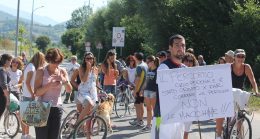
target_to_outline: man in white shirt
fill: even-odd
[[[74,71],[80,67],[80,64],[77,63],[77,56],[73,55],[72,57],[71,55],[71,60],[70,64],[68,64],[66,68],[69,78],[70,81],[72,75]],[[66,96],[64,102],[62,103],[67,104],[69,99],[70,99],[71,102],[74,102],[74,90],[70,93],[71,92],[66,92]]]
[[[154,110],[154,114],[152,130],[152,139],[161,139],[165,138],[166,139],[170,138],[179,139],[187,139],[189,130],[190,130],[191,122],[187,122],[183,123],[179,122],[168,124],[163,124],[165,125],[160,124],[161,119],[159,93],[160,93],[158,90],[158,94],[156,96],[156,104]],[[181,63],[183,57],[185,53],[186,46],[184,37],[180,35],[174,35],[170,37],[169,42],[169,50],[171,54],[171,56],[160,64],[157,70],[157,71],[167,69],[181,68],[185,68],[186,66],[185,65]],[[157,82],[158,84],[158,79]]]

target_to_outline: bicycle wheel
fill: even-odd
[[[59,136],[60,134],[60,139],[67,139],[69,136],[74,130],[74,125],[77,120],[78,116],[78,114],[77,110],[72,110],[65,118],[63,121],[61,126]]]
[[[14,113],[8,113],[5,118],[4,121],[4,128],[7,135],[11,138],[15,137],[17,134],[19,130],[20,124],[19,120],[16,114]]]
[[[125,92],[121,92],[117,94],[115,104],[115,110],[117,117],[121,118],[125,116],[127,112],[128,108],[128,106],[126,92],[124,91]]]
[[[88,116],[79,122],[76,127],[73,135],[73,139],[78,139],[85,138],[83,139],[90,137],[93,139],[106,139],[107,135],[107,129],[108,131],[107,125],[104,119],[99,116],[91,117],[93,116]]]
[[[135,114],[135,106],[134,105],[135,99],[132,92],[128,87],[127,89],[128,99],[127,103],[129,115],[133,115],[134,112]]]
[[[240,118],[236,121],[236,122],[232,127],[230,133],[230,139],[252,139],[252,129],[250,120],[245,116]]]

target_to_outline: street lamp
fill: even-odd
[[[35,11],[39,9],[44,7],[45,6],[41,6],[34,9],[34,0],[33,0],[32,9],[31,18],[30,31],[30,40],[31,44],[30,49],[30,57],[32,56],[31,52],[32,54],[32,37],[33,23],[33,16]]]

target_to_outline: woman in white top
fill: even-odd
[[[132,55],[129,55],[126,60],[126,66],[127,64],[126,70],[127,68],[129,80],[131,84],[134,84],[135,76],[136,67],[136,63]]]
[[[95,59],[94,55],[90,52],[87,52],[84,56],[84,60],[79,69],[79,74],[81,82],[79,86],[78,87],[78,93],[76,103],[77,103],[77,107],[83,107],[78,119],[77,122],[81,120],[87,115],[89,115],[91,111],[93,106],[94,106],[96,101],[98,101],[96,84],[97,86],[98,82],[98,70],[96,66],[95,65]]]
[[[39,52],[37,52],[32,58],[27,65],[24,70],[24,75],[23,77],[24,81],[22,85],[22,90],[23,88],[22,94],[23,98],[21,99],[24,101],[29,101],[34,100],[35,97],[34,92],[34,86],[36,71],[38,69],[41,67],[43,67],[45,63],[45,57],[43,53]],[[30,138],[29,131],[29,126],[26,125],[22,123],[22,138]]]
[[[19,95],[19,87],[21,87],[21,83],[23,78],[22,79],[23,62],[18,58],[14,58],[11,63],[11,64],[10,68],[11,67],[8,71],[9,75],[11,79],[11,81],[9,83],[10,88],[10,92],[19,100],[20,100]]]

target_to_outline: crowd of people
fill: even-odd
[[[63,113],[61,106],[70,102],[76,103],[77,109],[80,113],[77,123],[87,115],[89,115],[98,98],[98,90],[95,86],[100,86],[107,92],[116,96],[118,92],[116,87],[123,83],[128,85],[133,88],[132,92],[135,99],[136,118],[132,121],[128,121],[130,125],[142,127],[139,132],[149,132],[154,128],[153,121],[160,116],[160,103],[157,78],[157,70],[180,68],[202,66],[207,65],[202,55],[195,56],[194,50],[190,48],[186,50],[186,45],[185,38],[180,35],[172,35],[169,40],[169,50],[161,51],[154,55],[150,55],[145,58],[143,52],[136,52],[132,55],[127,56],[126,59],[117,59],[117,52],[113,49],[108,51],[102,63],[96,63],[96,59],[93,53],[89,52],[85,53],[81,64],[77,63],[77,56],[71,56],[70,63],[64,70],[60,65],[65,57],[60,50],[56,48],[50,48],[45,54],[38,52],[28,61],[24,53],[19,57],[14,58],[8,54],[1,55],[0,62],[0,118],[3,114],[5,109],[9,104],[9,93],[13,93],[20,101],[29,101],[37,99],[46,102],[52,101],[52,105],[49,116],[47,126],[43,127],[35,127],[36,139],[58,139],[62,115]],[[216,64],[223,64],[230,63],[231,67],[232,83],[233,88],[245,89],[244,87],[245,79],[248,78],[252,86],[254,92],[258,93],[258,89],[251,66],[245,63],[246,53],[243,49],[237,49],[234,51],[230,50],[218,59]],[[216,128],[217,138],[220,139],[224,118],[218,118],[216,121]],[[185,128],[183,139],[188,139],[188,134],[191,129],[191,122],[185,122],[170,126],[183,125]],[[28,125],[22,123],[22,139],[27,139],[31,138]],[[64,86],[66,95],[64,101],[61,100],[62,86]],[[147,115],[146,126],[144,122],[144,103],[146,106]],[[20,89],[22,89],[21,94],[20,98]]]

